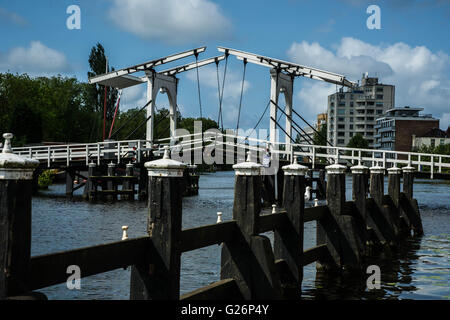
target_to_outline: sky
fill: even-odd
[[[201,46],[207,46],[207,50],[199,56],[199,60],[218,55],[217,46],[223,46],[259,54],[341,74],[351,81],[359,81],[364,73],[378,77],[381,83],[396,85],[396,107],[408,106],[424,108],[424,112],[440,119],[440,127],[445,130],[450,124],[450,0],[393,0],[387,1],[367,0],[281,0],[277,1],[197,0],[22,0],[12,1],[0,0],[0,72],[27,73],[31,76],[54,76],[76,77],[79,81],[86,82],[89,69],[88,59],[91,48],[99,42],[104,46],[110,65],[118,69]],[[268,68],[252,64],[248,65],[243,80],[243,63],[233,57],[229,58],[223,97],[223,119],[225,128],[235,128],[243,88],[240,128],[253,129],[269,101],[270,93],[270,76]],[[327,110],[327,97],[338,89],[334,84],[299,77],[295,79],[293,104],[295,110],[310,122],[314,122],[317,114]],[[216,65],[212,64],[199,70],[201,106],[203,115],[217,121],[219,106]],[[200,113],[196,70],[179,74],[178,107],[184,117],[198,117]],[[120,110],[143,106],[146,101],[146,85],[123,89]],[[367,21],[372,19],[373,11],[366,12],[370,5],[377,5],[380,10],[380,29],[369,29]],[[80,29],[68,29],[67,20],[72,21],[72,4],[80,8]],[[156,71],[195,61],[193,56],[159,68]],[[159,94],[156,101],[157,107],[168,107],[168,100],[165,94]],[[258,128],[268,128],[269,118],[267,113]],[[224,74],[224,62],[219,65],[220,83]],[[284,97],[280,96],[279,106],[284,106]],[[301,125],[305,124],[294,118]]]

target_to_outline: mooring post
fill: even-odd
[[[107,188],[110,193],[106,197],[108,201],[113,201],[117,200],[117,184],[115,180],[109,179],[107,181]],[[109,162],[107,169],[107,173],[108,177],[114,177],[115,175],[115,170],[116,166],[112,161],[110,164]]]
[[[299,165],[295,157],[294,163],[283,167],[284,175],[284,189],[283,206],[286,211],[286,218],[281,228],[275,230],[274,235],[274,254],[277,264],[281,264],[286,265],[287,269],[283,267],[284,274],[288,273],[292,277],[281,276],[283,288],[294,292],[293,296],[299,297],[301,292],[301,285],[303,277],[303,243],[304,221],[304,209],[305,201],[304,197],[305,189],[305,175],[308,170],[307,166]]]
[[[423,235],[423,227],[418,206],[417,201],[413,197],[413,189],[415,169],[410,163],[408,166],[403,168],[403,191],[404,195],[409,203],[407,203],[403,206],[404,208],[404,213],[408,218],[411,227],[415,235]]]
[[[148,180],[149,180],[146,168],[145,169],[144,163],[140,163],[139,179],[138,184],[138,199],[142,201],[143,200],[147,200],[148,198],[148,187],[149,185]]]
[[[324,169],[320,169],[319,172],[319,179],[317,183],[318,194],[316,197],[316,198],[321,199],[325,199],[326,197],[326,173]]]
[[[346,166],[340,165],[338,155],[335,164],[326,167],[327,175],[327,204],[329,213],[317,222],[317,244],[321,244],[325,243],[331,258],[331,261],[320,261],[317,265],[318,270],[335,269],[343,269],[362,270],[362,260],[364,253],[364,245],[361,241],[359,234],[360,227],[358,224],[359,220],[346,213],[345,176]]]
[[[97,198],[97,182],[92,179],[95,175],[96,164],[94,162],[90,162],[88,166],[88,179],[85,188],[87,191],[87,196],[89,201],[95,201]]]
[[[367,230],[367,212],[366,205],[367,207],[368,185],[368,176],[369,168],[363,165],[361,159],[358,165],[351,167],[352,177],[352,198],[354,202],[357,212],[355,212],[354,216],[358,221],[358,225],[361,226],[360,230],[360,234],[361,240],[364,245],[365,249],[365,254],[367,254],[367,245],[370,240]]]
[[[66,176],[66,196],[71,197],[73,196],[74,183],[75,175],[75,171],[72,169],[68,167],[67,166],[65,174]]]
[[[370,196],[373,200],[374,204],[369,212],[369,218],[368,223],[370,227],[372,227],[379,240],[381,245],[387,245],[394,246],[396,241],[396,234],[399,230],[396,230],[396,223],[390,212],[389,208],[384,201],[384,178],[385,168],[375,165],[370,168]]]
[[[31,218],[32,182],[33,172],[39,164],[37,160],[25,158],[19,156],[12,153],[11,142],[13,136],[10,132],[2,135],[6,139],[0,157],[0,299],[5,299],[9,297],[26,294],[29,290],[31,239]]]
[[[128,194],[123,194],[121,195],[121,199],[125,199],[130,201],[134,201],[134,197],[135,185],[134,180],[128,178],[123,181],[122,188],[124,190],[128,190],[131,192]],[[126,165],[126,171],[125,173],[126,177],[133,177],[134,175],[134,167],[133,163],[129,163],[127,164]]]
[[[405,219],[400,206],[400,198],[401,180],[402,172],[401,168],[395,166],[388,169],[388,195],[389,195],[393,205],[392,212],[391,212],[398,225],[398,229],[399,233],[403,235],[408,232],[407,220]]]
[[[180,162],[170,159],[169,154],[169,148],[167,147],[163,158],[145,163],[149,176],[148,221],[147,230],[158,256],[143,264],[132,267],[130,294],[130,299],[175,300],[179,299],[180,289],[180,279],[181,257],[180,242],[182,226],[182,190],[181,190],[183,175],[186,165]]]
[[[251,154],[249,153],[246,162],[240,163],[233,166],[236,175],[235,180],[235,186],[233,212],[233,218],[236,222],[239,230],[234,238],[230,241],[225,242],[222,247],[221,264],[221,279],[227,279],[231,278],[235,279],[244,299],[278,299],[282,297],[281,288],[281,284],[276,271],[275,262],[270,241],[267,237],[258,235],[259,231],[259,217],[261,209],[261,165],[251,161]]]

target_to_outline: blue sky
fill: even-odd
[[[296,0],[274,1],[162,0],[110,0],[80,1],[72,0],[8,1],[0,0],[0,26],[2,42],[0,49],[0,72],[26,72],[33,76],[59,74],[76,77],[81,81],[87,81],[88,57],[91,47],[100,42],[105,48],[111,65],[117,69],[206,44],[207,50],[200,58],[218,55],[216,47],[220,45],[257,53],[343,74],[356,82],[364,72],[379,76],[381,82],[396,85],[396,103],[398,107],[406,105],[425,108],[424,112],[440,118],[443,130],[450,124],[450,36],[450,0],[411,1],[401,0],[382,1],[348,0],[328,1]],[[252,129],[268,102],[270,85],[268,68],[249,64],[247,70],[240,127]],[[312,122],[318,112],[326,111],[327,95],[336,91],[336,86],[314,80],[297,78],[295,84],[294,109]],[[229,64],[223,102],[225,126],[235,128],[242,77],[242,63],[231,57]],[[218,102],[215,65],[200,69],[203,114],[217,120]],[[199,116],[195,70],[180,75],[178,104],[183,116]],[[145,85],[124,90],[121,109],[145,105]],[[70,30],[66,27],[67,7],[75,4],[81,8],[81,30]],[[365,24],[369,16],[365,10],[373,3],[381,8],[381,30],[369,30]],[[164,95],[159,95],[157,102],[158,106],[166,106],[168,102]],[[187,63],[194,60],[188,57],[175,64]],[[260,127],[268,127],[267,114]],[[223,63],[220,70],[223,76]]]

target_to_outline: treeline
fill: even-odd
[[[8,73],[0,74],[0,133],[11,132],[15,135],[14,146],[44,142],[97,142],[102,140],[103,115],[99,107],[98,99],[96,99],[95,86],[77,81],[77,79],[58,76],[49,78],[45,77],[32,78],[26,74],[21,75]],[[145,109],[141,111],[142,105],[124,112],[119,111],[114,124],[113,132],[115,140],[136,139],[145,139],[146,126],[145,124],[147,119]],[[155,115],[155,138],[169,137],[169,120],[167,108],[161,108]],[[181,114],[178,114],[178,127],[187,129],[192,133],[195,118],[182,118]],[[217,123],[210,119],[202,119],[204,131],[209,128],[218,128]],[[106,138],[108,135],[112,119],[107,119],[106,130]]]

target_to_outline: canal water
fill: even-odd
[[[367,290],[365,278],[330,278],[316,273],[314,264],[305,267],[302,288],[302,299],[450,299],[450,183],[445,181],[434,181],[416,180],[414,194],[419,203],[425,235],[421,238],[409,240],[398,252],[393,262],[375,261],[381,270],[381,289]],[[145,236],[147,218],[146,202],[87,203],[81,200],[81,190],[76,191],[73,201],[64,197],[65,185],[52,185],[33,199],[32,256],[106,243],[120,240],[122,236],[121,226],[128,225],[130,238]],[[234,172],[218,172],[200,176],[199,196],[183,198],[183,228],[187,228],[216,223],[218,210],[223,212],[223,220],[230,220],[232,215],[234,180]],[[129,299],[130,268],[113,271],[81,279],[81,290],[69,290],[65,283],[39,290],[47,295],[49,299],[83,299],[116,300]],[[182,254],[181,293],[186,293],[220,279],[220,245],[214,245],[209,247]],[[307,222],[305,226],[304,249],[315,246],[315,222]],[[347,176],[347,199],[351,199],[351,177]]]

